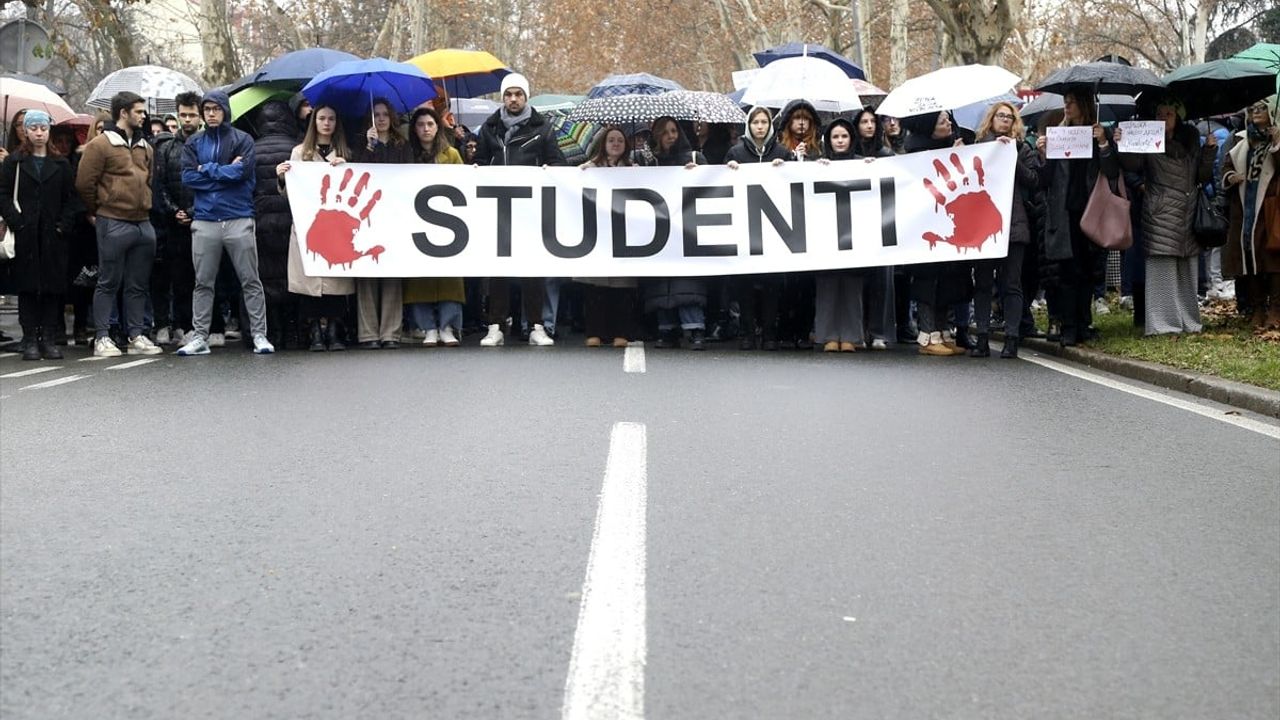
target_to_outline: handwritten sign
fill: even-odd
[[[1091,158],[1093,154],[1093,128],[1089,126],[1068,127],[1058,126],[1050,126],[1047,130],[1046,159],[1070,159]]]
[[[1165,123],[1161,121],[1126,121],[1118,124],[1122,132],[1117,148],[1121,152],[1155,154],[1163,154],[1165,150]]]

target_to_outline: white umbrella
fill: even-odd
[[[104,77],[90,94],[87,104],[93,107],[110,110],[111,99],[117,92],[128,91],[136,93],[146,101],[148,112],[153,115],[177,112],[174,98],[184,92],[203,93],[198,82],[186,75],[164,67],[152,65],[140,65],[121,69]]]
[[[998,66],[980,65],[967,65],[945,68],[908,80],[890,92],[877,109],[878,114],[901,118],[955,109],[1007,93],[1020,81],[1020,77]]]
[[[753,77],[742,99],[742,103],[749,106],[784,107],[792,100],[807,100],[819,111],[840,113],[860,109],[863,105],[849,78],[839,66],[816,57],[800,56],[777,60],[760,69]]]

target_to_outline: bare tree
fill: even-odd
[[[202,78],[207,86],[217,86],[231,83],[242,75],[241,67],[232,38],[228,17],[226,0],[200,0],[200,10],[198,27],[203,55],[203,65]]]
[[[1021,20],[1023,0],[925,0],[941,22],[946,38],[943,62],[998,64],[1002,59],[1005,42]]]

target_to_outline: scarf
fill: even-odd
[[[1247,137],[1249,146],[1246,163],[1247,167],[1246,179],[1251,182],[1259,182],[1263,166],[1269,153],[1269,137],[1256,126],[1250,123],[1248,129]]]
[[[527,104],[519,115],[510,115],[504,106],[500,111],[500,119],[506,128],[506,132],[503,141],[508,143],[521,126],[528,122],[531,117],[532,111],[532,106]]]

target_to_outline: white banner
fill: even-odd
[[[726,167],[598,169],[443,165],[382,165],[294,163],[288,175],[289,198],[306,273],[311,276],[382,277],[671,277],[807,271],[1005,257],[1007,250],[1016,148],[1003,142],[877,160],[744,165],[735,171]]]

